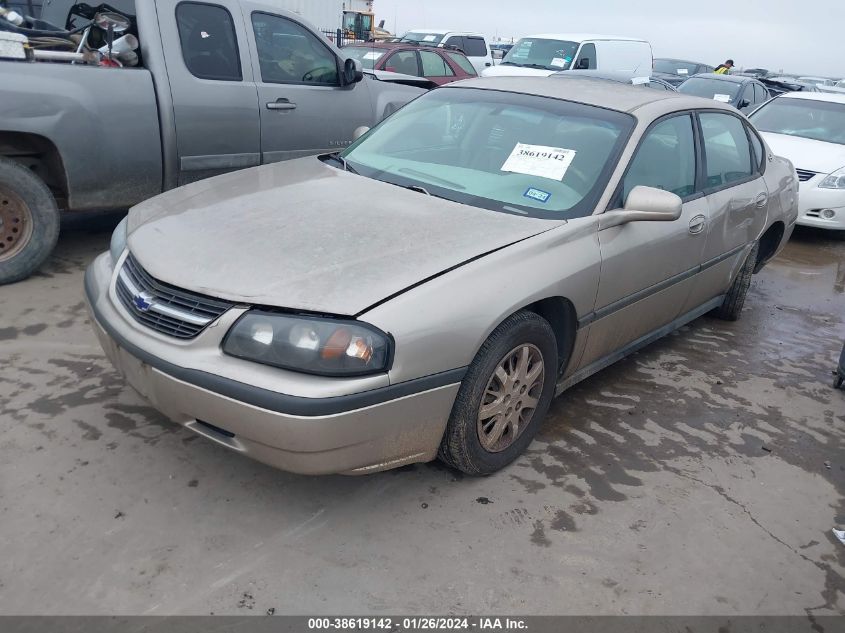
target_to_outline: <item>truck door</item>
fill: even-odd
[[[371,99],[367,81],[342,87],[340,80],[342,61],[325,38],[296,19],[294,14],[278,15],[251,7],[249,2],[243,2],[244,18],[249,27],[249,38],[260,109],[262,162],[267,163],[342,149],[352,142],[354,130],[360,126],[372,126],[375,122],[375,109]]]
[[[236,0],[214,0],[213,4],[199,1],[163,2],[159,4],[159,23],[163,42],[171,48],[165,57],[172,98],[178,152],[179,185],[223,172],[260,164],[260,125],[257,109],[258,103],[240,5]]]

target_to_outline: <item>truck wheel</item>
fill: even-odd
[[[438,454],[441,460],[470,475],[486,475],[500,470],[519,456],[531,442],[548,410],[555,389],[557,360],[557,346],[554,332],[546,320],[532,312],[518,312],[497,327],[484,343],[469,368],[457,395]]]
[[[25,279],[38,269],[52,252],[59,234],[60,218],[55,199],[46,184],[28,169],[15,161],[0,157],[0,285]]]
[[[759,242],[756,242],[749,253],[743,265],[726,295],[722,305],[712,311],[713,316],[724,320],[735,321],[739,319],[745,300],[757,260],[759,249]]]

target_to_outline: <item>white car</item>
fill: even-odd
[[[646,40],[614,36],[587,34],[564,33],[560,34],[542,34],[524,37],[516,43],[498,65],[486,69],[481,75],[485,77],[504,76],[547,76],[563,70],[594,70],[626,73],[632,76],[646,76],[652,74],[653,56],[651,45]]]
[[[789,159],[796,167],[800,183],[798,224],[834,230],[837,237],[845,238],[845,95],[829,93],[809,93],[802,92],[785,94],[771,100],[752,113],[749,118],[762,134],[774,153]]]
[[[492,53],[486,39],[483,34],[473,32],[455,31],[444,29],[415,29],[407,32],[400,41],[447,48],[454,47],[462,51],[472,64],[478,73],[493,65]]]

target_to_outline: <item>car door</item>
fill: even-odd
[[[701,192],[700,161],[693,115],[688,112],[670,115],[655,122],[643,136],[629,164],[611,208],[621,207],[630,191],[637,185],[653,187],[677,193],[683,200],[682,216],[674,221],[647,221],[633,222],[599,231],[598,238],[602,258],[601,275],[594,312],[587,321],[593,321],[580,366],[585,366],[627,346],[676,319],[686,308],[704,250],[709,211],[707,201]]]
[[[756,134],[739,116],[723,111],[712,111],[699,114],[704,159],[705,189],[710,218],[701,272],[694,292],[700,303],[726,292],[752,244],[762,232],[767,220],[768,206],[768,190],[762,174],[766,163],[765,156],[757,156],[763,152],[763,146]]]
[[[158,15],[163,40],[179,44],[181,50],[167,57],[166,63],[173,105],[172,117],[175,126],[178,158],[178,181],[180,185],[230,170],[260,164],[260,130],[257,100],[239,2],[232,0],[215,0],[214,4],[199,2],[161,3]],[[163,117],[172,115],[164,111]]]
[[[274,14],[261,10],[250,10],[252,3],[244,2],[245,19],[250,26],[250,44],[260,109],[262,162],[267,163],[341,149],[351,143],[356,127],[373,125],[375,116],[367,81],[343,86],[340,81],[341,60],[324,39],[292,17]]]

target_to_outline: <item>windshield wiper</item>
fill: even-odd
[[[354,174],[359,175],[357,171],[349,165],[347,161],[340,154],[340,152],[336,152],[328,155],[330,157],[340,163],[344,170]]]
[[[465,187],[457,183],[411,168],[404,167],[397,170],[400,172],[412,175],[444,186],[450,188],[458,190],[465,190]]]

